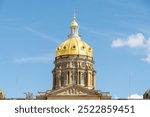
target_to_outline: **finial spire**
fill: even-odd
[[[73,16],[73,17],[70,28],[71,28],[71,31],[70,36],[78,36],[78,29],[79,27],[77,22],[76,21],[76,13],[74,11]]]
[[[76,13],[74,9],[73,17],[73,21],[76,21]]]

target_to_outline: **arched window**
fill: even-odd
[[[77,63],[72,61],[72,68],[76,68],[77,67]]]
[[[85,62],[82,62],[82,67],[85,68]]]
[[[62,67],[65,69],[67,67],[67,63],[66,62],[62,64]]]
[[[77,76],[75,72],[72,72],[72,82],[73,84],[77,84]]]
[[[85,83],[86,75],[83,71],[83,73],[81,73],[81,83],[84,87],[85,85]]]
[[[74,27],[73,29],[73,33],[77,32],[76,31]]]
[[[64,74],[64,87],[67,83],[67,74]]]

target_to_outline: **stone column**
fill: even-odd
[[[72,84],[72,74],[70,70],[69,73],[69,85]]]
[[[68,75],[68,70],[66,73],[66,84],[67,86],[69,82],[68,78],[69,76]]]
[[[79,84],[81,85],[82,82],[81,81],[82,76],[80,75],[82,75],[80,71],[79,74]]]
[[[56,83],[56,78],[54,74],[53,75],[53,89],[55,89]]]
[[[77,68],[79,68],[79,62],[77,60]]]
[[[64,86],[64,74],[63,72],[59,78],[60,82],[60,87],[63,86]]]
[[[92,72],[90,75],[90,87],[93,87],[93,81]]]
[[[95,90],[96,86],[96,82],[95,79],[96,81],[95,76],[95,72],[93,72],[93,87]]]
[[[90,78],[91,80],[90,76],[90,72],[88,72],[87,83],[87,87],[90,87]]]
[[[55,79],[56,79],[56,82],[55,89],[59,88],[59,79],[57,75]]]
[[[79,85],[79,80],[80,80],[79,76],[79,74],[80,76],[79,71],[77,71],[77,85]]]
[[[87,87],[87,81],[88,77],[87,72],[85,72],[85,87]]]
[[[61,85],[61,77],[59,77],[58,80],[58,86],[60,89]]]

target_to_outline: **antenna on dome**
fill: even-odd
[[[73,20],[76,20],[76,13],[74,9],[73,16]]]

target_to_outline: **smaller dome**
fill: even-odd
[[[71,23],[70,27],[73,28],[73,27],[78,28],[79,27],[77,22],[76,22],[74,19]]]
[[[76,17],[74,15],[73,20],[71,23],[70,27],[73,28],[73,27],[78,28],[79,27],[77,22],[76,21]]]

